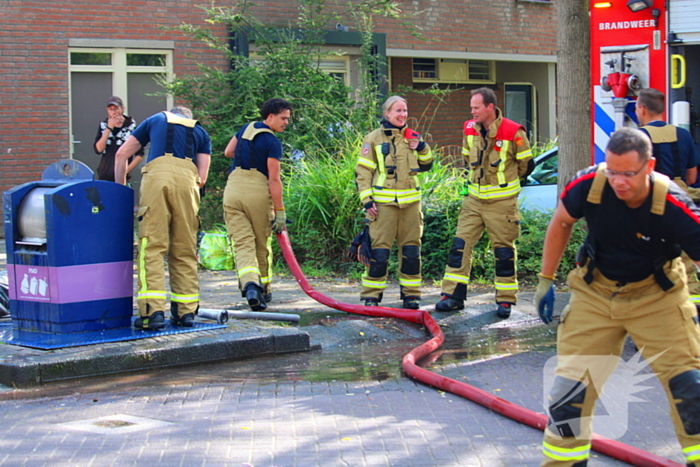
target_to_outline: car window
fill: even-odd
[[[535,167],[532,173],[526,179],[526,185],[542,185],[557,184],[558,174],[558,153],[553,153],[542,158],[536,161]]]

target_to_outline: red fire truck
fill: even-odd
[[[637,90],[648,86],[663,91],[667,98],[666,120],[691,132],[696,142],[700,144],[700,0],[591,0],[591,40],[593,123],[592,131],[594,144],[593,163],[604,160],[604,149],[612,132],[623,126],[636,126],[637,121],[634,112],[634,102]]]

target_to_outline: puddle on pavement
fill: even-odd
[[[0,393],[0,400],[43,397],[100,392],[128,391],[134,384],[165,387],[180,386],[189,386],[209,383],[242,382],[254,384],[271,384],[276,382],[303,381],[319,382],[338,381],[378,381],[405,377],[401,365],[404,355],[427,340],[423,339],[406,339],[387,343],[338,346],[324,350],[256,358],[244,360],[156,370],[120,375],[80,379],[76,381],[53,382],[48,386],[36,389]],[[438,368],[444,365],[502,357],[528,351],[551,351],[555,347],[556,333],[555,328],[533,327],[483,329],[447,335],[443,346],[418,364],[423,367]]]
[[[299,323],[300,327],[315,325],[325,322],[333,322],[353,320],[358,320],[367,319],[363,315],[340,312],[333,312],[329,313],[326,309],[326,311],[309,311],[299,312],[298,314],[300,318]]]

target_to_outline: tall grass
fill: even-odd
[[[332,270],[342,269],[347,262],[346,251],[349,244],[359,230],[363,216],[354,180],[354,172],[358,151],[362,142],[362,135],[355,134],[344,139],[344,146],[334,154],[319,152],[314,155],[288,164],[286,181],[285,204],[295,223],[289,228],[295,244],[295,252],[300,261],[315,263],[316,267]]]
[[[364,217],[354,180],[354,170],[364,135],[349,128],[339,143],[339,151],[334,154],[319,152],[300,161],[287,163],[285,203],[294,223],[288,228],[298,259],[305,269],[320,274],[359,277],[363,269],[360,264],[351,262],[346,255],[348,245],[363,225]],[[422,180],[424,231],[422,242],[423,275],[426,280],[439,282],[443,274],[448,253],[455,233],[458,215],[463,201],[464,180],[461,169],[443,161],[441,148],[434,148],[435,163],[432,170],[420,175]],[[522,210],[521,236],[518,241],[518,274],[521,282],[535,284],[541,261],[542,244],[551,213]],[[484,234],[474,247],[472,262],[472,281],[490,283],[494,276],[494,257],[488,234]],[[575,252],[586,233],[580,224],[575,230],[562,262],[559,274],[565,274],[575,266]],[[390,275],[396,272],[397,256],[394,250],[390,260]]]

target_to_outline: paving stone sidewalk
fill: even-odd
[[[333,377],[334,368],[327,368],[322,377],[306,369],[348,359],[347,353],[379,351],[390,336],[386,322],[373,326],[378,330],[367,332],[369,319],[315,326],[309,333],[323,350],[192,367],[170,368],[155,372],[106,377],[50,385],[36,390],[0,390],[0,425],[4,428],[0,443],[0,466],[243,466],[252,467],[375,466],[482,466],[539,466],[541,432],[505,418],[469,401],[416,382],[401,373],[398,358],[393,371],[375,373],[368,367],[364,378]],[[507,346],[490,349],[480,358],[460,355],[472,342],[448,342],[442,357],[430,366],[433,371],[488,391],[510,402],[542,413],[544,365],[555,354],[551,345],[521,347],[515,338]],[[668,415],[666,397],[655,378],[646,383],[650,388],[637,395],[642,401],[629,404],[622,441],[683,463]],[[534,315],[525,293],[511,322],[497,323],[488,314],[490,297],[475,297],[466,313],[437,316],[449,337],[465,328],[496,327],[506,336]],[[280,293],[275,306],[303,313],[312,310],[312,302],[294,301]],[[219,292],[223,300],[231,301],[230,277],[221,273]],[[589,466],[620,466],[628,464],[595,454]],[[356,290],[346,290],[349,285],[339,282],[337,286],[326,284],[329,293],[356,295]],[[423,342],[419,331],[398,327],[399,333],[412,342]],[[426,296],[436,300],[437,292],[432,287]],[[277,290],[283,291],[289,282],[281,281]],[[258,376],[276,369],[268,379]]]

